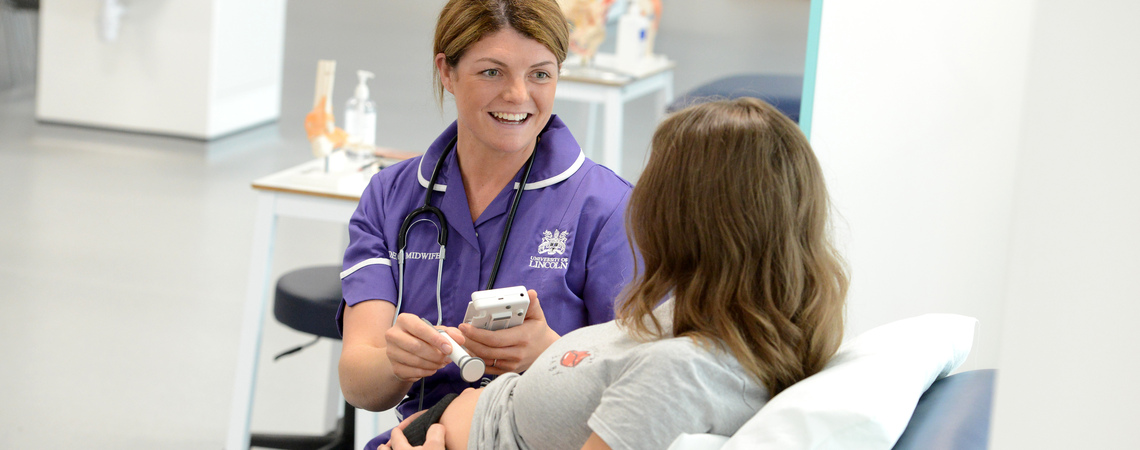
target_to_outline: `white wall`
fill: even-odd
[[[211,59],[208,74],[210,81],[209,91],[210,113],[207,129],[211,136],[220,135],[277,119],[280,114],[282,69],[284,48],[286,0],[215,0],[210,27],[213,32],[209,43]]]
[[[852,333],[897,318],[936,310],[978,316],[982,334],[970,367],[998,367],[991,444],[998,449],[1140,448],[1137,373],[1140,369],[1140,332],[1134,323],[1140,315],[1140,235],[1140,148],[1132,132],[1139,121],[1140,32],[1133,24],[1140,15],[1140,3],[1122,0],[1092,4],[1073,0],[1019,0],[946,3],[877,0],[855,4],[831,1],[824,3],[812,140],[825,168],[841,219],[838,229],[854,274],[849,313]]]
[[[1024,107],[1023,131],[1018,157],[1009,277],[991,443],[995,449],[1140,449],[1140,386],[1136,379],[1140,369],[1140,286],[1140,176],[1140,150],[1135,133],[1140,117],[1136,105],[1140,103],[1140,32],[1135,25],[1140,15],[1140,3],[1128,0],[1098,2],[1036,1]]]
[[[888,321],[929,312],[952,312],[980,318],[980,339],[967,367],[995,366],[1005,289],[1014,174],[1030,14],[1029,0],[942,2],[912,2],[900,0],[871,0],[860,2],[825,1],[823,10],[811,140],[826,173],[837,213],[837,234],[851,269],[852,281],[848,311],[850,336]]]
[[[208,78],[204,69],[209,66],[209,8],[190,2],[141,2],[130,10],[131,16],[125,17],[116,43],[104,43],[99,39],[98,14],[103,3],[94,1],[54,0],[43,2],[40,13],[40,40],[37,91],[37,119],[67,123],[161,133],[182,134],[180,130],[205,130],[208,116],[207,99]]]

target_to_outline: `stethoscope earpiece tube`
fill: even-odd
[[[497,277],[508,236],[510,232],[521,197],[522,192],[525,190],[537,151],[537,141],[534,149],[527,162],[526,168],[522,180],[516,193],[506,222],[502,238],[496,256],[495,262],[487,284],[485,290],[491,290]]]
[[[397,239],[397,244],[398,250],[405,250],[408,231],[414,223],[414,219],[418,216],[424,214],[434,215],[439,223],[439,230],[437,234],[438,242],[439,246],[445,246],[448,238],[448,224],[442,211],[436,207],[431,205],[424,205],[414,210],[406,216],[401,226]]]
[[[404,251],[406,244],[408,231],[414,222],[414,218],[422,214],[430,214],[436,217],[439,223],[438,240],[439,245],[443,246],[446,245],[448,233],[448,224],[442,211],[436,207],[430,204],[430,199],[438,178],[439,174],[451,148],[455,146],[456,142],[456,138],[452,138],[450,142],[444,149],[437,161],[435,165],[426,190],[424,201],[422,206],[414,210],[405,217],[397,237],[397,247],[399,251]]]

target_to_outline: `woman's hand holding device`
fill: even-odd
[[[471,324],[475,327],[493,331],[521,325],[524,320],[529,304],[529,299],[525,287],[521,286],[477,291],[471,294],[471,300],[468,304],[463,322]]]
[[[385,338],[387,343],[386,354],[392,366],[393,373],[403,381],[414,381],[433,374],[450,362],[449,356],[455,347],[434,327],[417,316],[409,313],[401,313],[397,318],[394,325],[386,331]],[[446,328],[448,335],[459,345],[463,345],[466,338],[454,328]]]
[[[482,358],[486,364],[486,373],[496,375],[509,372],[521,373],[526,370],[549,345],[559,338],[558,334],[548,326],[535,290],[528,290],[529,302],[522,325],[494,331],[478,328],[469,323],[460,324],[459,329],[467,339],[464,345],[470,354]]]

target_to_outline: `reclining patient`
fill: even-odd
[[[662,449],[683,432],[731,435],[775,394],[822,369],[841,343],[847,276],[828,235],[829,202],[820,166],[799,127],[767,103],[747,98],[706,103],[682,110],[664,120],[653,137],[650,161],[633,191],[627,215],[627,230],[644,261],[617,305],[616,320],[568,333],[548,348],[523,375],[504,374],[482,389],[469,389],[400,426],[417,446],[427,437],[425,448],[466,448],[633,448]],[[404,432],[395,431],[390,446],[408,448]]]

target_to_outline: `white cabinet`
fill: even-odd
[[[126,3],[114,41],[104,40],[102,17],[104,0],[43,0],[41,4],[36,109],[37,120],[202,139],[212,139],[277,119],[279,114],[286,0],[133,0]]]

